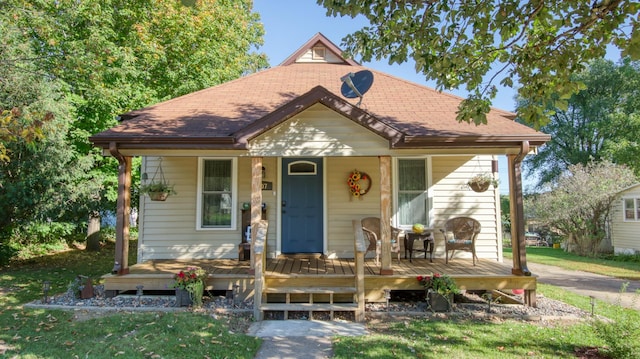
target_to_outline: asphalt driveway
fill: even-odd
[[[534,263],[528,263],[528,268],[533,274],[538,276],[538,282],[558,286],[575,293],[587,296],[592,296],[598,299],[623,306],[629,308],[640,310],[640,291],[640,281],[623,280],[601,275],[580,271],[567,270],[562,268],[546,265]],[[624,283],[630,283],[623,294],[621,289]]]

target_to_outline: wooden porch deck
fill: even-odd
[[[414,258],[412,262],[407,259],[392,262],[393,275],[379,275],[380,269],[373,259],[366,259],[364,268],[365,280],[365,297],[367,301],[376,302],[384,301],[384,289],[397,290],[418,290],[422,289],[415,277],[435,273],[447,274],[453,278],[461,289],[472,290],[519,289],[536,290],[536,276],[518,276],[511,274],[511,263],[500,263],[488,260],[479,260],[475,267],[469,259],[455,259],[446,264],[444,259],[437,258],[431,263],[428,259]],[[226,290],[239,289],[239,295],[245,298],[253,295],[254,276],[249,273],[250,262],[230,259],[220,260],[155,260],[131,266],[129,274],[120,276],[110,275],[104,276],[106,290],[119,291],[135,290],[137,285],[143,285],[145,290],[168,290],[175,273],[190,266],[199,266],[209,272],[208,290]],[[290,286],[307,286],[321,283],[325,285],[355,278],[355,263],[353,259],[294,258],[283,257],[276,259],[267,259],[264,274],[266,282],[272,286],[285,283]]]

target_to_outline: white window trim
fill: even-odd
[[[238,208],[238,189],[237,158],[231,157],[199,157],[198,160],[197,181],[196,204],[196,231],[233,231],[237,229],[237,215],[236,215]],[[231,172],[232,193],[231,222],[230,227],[203,227],[202,222],[202,174],[205,160],[230,160],[232,165]]]
[[[300,160],[298,161],[290,162],[287,166],[287,175],[294,176],[316,176],[317,174],[317,164],[313,162],[304,160]],[[307,164],[312,166],[313,168],[313,172],[291,172],[291,168],[297,164]]]
[[[627,196],[622,198],[622,212],[623,222],[640,222],[640,218],[638,216],[639,204],[640,200],[640,196]],[[634,214],[634,219],[630,219],[626,218],[626,201],[630,199],[633,200],[634,204],[633,212]]]
[[[400,225],[398,215],[398,210],[399,178],[399,160],[417,160],[421,159],[426,161],[426,167],[425,167],[427,179],[427,200],[428,222],[427,226],[433,227],[435,218],[433,204],[433,198],[434,192],[433,192],[432,169],[432,156],[424,156],[414,157],[410,156],[404,157],[397,157],[393,158],[393,166],[392,170],[393,182],[393,213],[392,220],[393,226],[405,230],[410,230],[412,226],[406,225]]]

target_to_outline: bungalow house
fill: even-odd
[[[640,253],[640,184],[636,184],[623,190],[618,193],[618,200],[614,202],[614,207],[612,213],[610,232],[612,245],[613,245],[615,254],[635,254]]]
[[[461,98],[366,68],[342,56],[342,51],[319,32],[278,66],[248,76],[121,115],[121,124],[91,137],[92,143],[120,161],[115,274],[105,276],[106,289],[113,292],[133,289],[141,282],[146,290],[165,285],[170,278],[169,263],[198,263],[211,268],[210,289],[240,288],[241,295],[254,297],[257,305],[270,294],[290,295],[315,287],[317,297],[350,292],[338,289],[338,275],[348,275],[357,295],[355,300],[361,309],[365,300],[384,300],[381,290],[419,289],[415,273],[444,272],[452,275],[463,289],[526,288],[526,303],[535,305],[535,278],[526,267],[520,171],[521,159],[549,140],[549,136],[513,121],[515,114],[494,108],[487,114],[488,124],[480,126],[456,121],[456,112]],[[140,200],[138,264],[127,264],[129,195],[131,176],[131,157],[142,156],[142,178],[167,180],[177,192],[164,201],[153,201],[145,196]],[[508,157],[513,224],[514,264],[503,274],[499,194],[497,188],[475,193],[466,183],[473,175],[488,173],[497,177],[497,159],[501,154]],[[460,216],[474,217],[482,226],[475,245],[479,264],[474,268],[468,252],[459,252],[445,265],[444,238],[439,230],[448,219]],[[435,237],[434,262],[421,258],[392,262],[392,226],[409,232],[414,223],[422,223]],[[380,217],[380,263],[365,256],[359,223],[365,217]],[[265,239],[251,231],[247,245],[240,244],[247,235],[247,225],[257,226],[268,222]],[[303,274],[316,275],[312,282]],[[355,91],[346,79],[353,79]]]

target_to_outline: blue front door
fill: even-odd
[[[297,253],[323,253],[323,189],[322,158],[284,158],[282,162],[283,173],[282,188],[282,253],[288,254]]]

